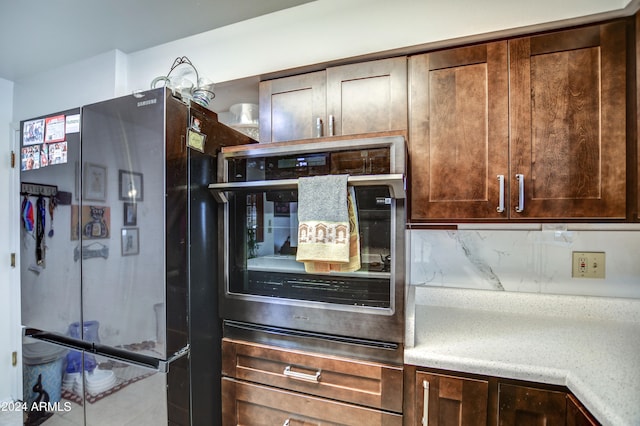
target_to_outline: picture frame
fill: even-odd
[[[60,142],[65,140],[66,135],[65,128],[66,122],[65,115],[56,115],[58,116],[47,117],[45,120],[45,133],[44,142],[48,143],[55,142]]]
[[[91,163],[85,163],[82,190],[83,188],[83,199],[95,201],[106,201],[107,181],[107,167]]]
[[[45,119],[41,118],[24,122],[23,128],[22,141],[22,145],[25,146],[31,145],[40,144],[44,143],[45,125]]]
[[[123,205],[123,226],[137,226],[137,203],[125,202]]]
[[[191,148],[204,153],[205,149],[206,135],[191,128],[189,130],[188,128],[187,146]]]
[[[289,217],[290,215],[290,203],[288,202],[274,202],[274,216],[277,217]]]
[[[119,170],[119,199],[127,201],[143,201],[143,177],[142,173],[132,172],[123,170]]]
[[[80,211],[80,224],[79,235],[83,240],[94,239],[107,239],[111,237],[110,226],[111,214],[109,206],[93,205],[82,205]]]
[[[139,254],[139,228],[121,228],[121,252],[122,256],[126,256],[135,255]]]

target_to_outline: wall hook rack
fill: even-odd
[[[20,195],[35,196],[55,197],[58,192],[58,187],[53,185],[40,184],[34,183],[30,183],[22,182],[21,185]]]

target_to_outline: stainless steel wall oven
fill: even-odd
[[[269,341],[275,338],[289,346],[305,346],[304,342],[339,353],[401,363],[404,337],[404,314],[405,142],[400,136],[335,141],[264,144],[224,148],[218,159],[218,182],[210,185],[220,209],[218,231],[220,259],[220,311],[225,323],[225,333],[239,335],[256,332]],[[347,173],[349,187],[353,189],[359,233],[361,268],[354,272],[306,273],[304,263],[296,261],[298,234],[298,177]]]

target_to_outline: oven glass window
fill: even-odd
[[[229,193],[229,238],[228,293],[357,306],[389,308],[391,304],[391,281],[392,249],[391,238],[393,201],[386,186],[354,187],[359,229],[359,245],[361,268],[354,272],[336,272],[313,274],[305,272],[305,264],[296,260],[298,233],[298,203],[296,190],[270,190],[258,192],[236,191]]]

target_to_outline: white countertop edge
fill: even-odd
[[[569,372],[566,379],[566,386],[589,411],[591,414],[603,424],[620,425],[631,425],[627,423],[599,397],[597,393],[587,385],[576,375],[570,372]]]
[[[407,339],[404,354],[407,365],[534,382],[566,386],[603,425],[637,426],[640,419],[636,402],[640,387],[633,379],[639,377],[635,362],[638,345],[632,343],[640,328],[639,314],[640,300],[624,300],[608,298],[535,294],[517,294],[493,291],[424,287],[411,287],[408,294],[407,317],[406,327]],[[560,352],[536,349],[536,345],[519,345],[530,355],[513,358],[509,352],[513,340],[509,337],[521,331],[523,326],[534,331],[530,338],[541,339],[559,347]],[[472,347],[457,346],[458,339],[468,339],[470,331],[474,333],[485,332],[498,347],[488,353],[473,351]],[[596,339],[605,345],[604,350],[596,350],[596,357],[588,357],[584,362],[572,362],[570,358],[561,356],[568,351],[589,351],[588,339]],[[612,372],[620,372],[622,367],[631,381],[625,385],[631,393],[622,398],[615,383],[621,376]],[[617,344],[624,338],[633,340],[612,358],[607,358],[606,345]],[[560,318],[570,330],[551,327],[555,318]],[[566,340],[564,334],[568,332],[571,337]],[[615,333],[619,326],[622,334]],[[447,331],[439,329],[444,324]],[[416,309],[422,307],[419,316]],[[499,348],[504,345],[505,353]],[[506,325],[503,329],[500,320]]]
[[[608,406],[594,391],[574,374],[568,370],[530,365],[521,365],[513,363],[498,362],[447,355],[442,355],[430,353],[423,348],[405,348],[404,357],[405,364],[420,367],[440,369],[458,372],[539,383],[566,386],[590,412],[597,419],[603,424],[620,425],[626,425],[625,421],[612,410]]]
[[[416,348],[405,349],[404,356],[404,360],[405,364],[421,367],[442,369],[454,372],[459,372],[489,376],[540,383],[567,386],[566,378],[568,374],[567,370],[529,365],[520,365],[509,363],[444,355],[430,353],[423,348],[418,347]]]

